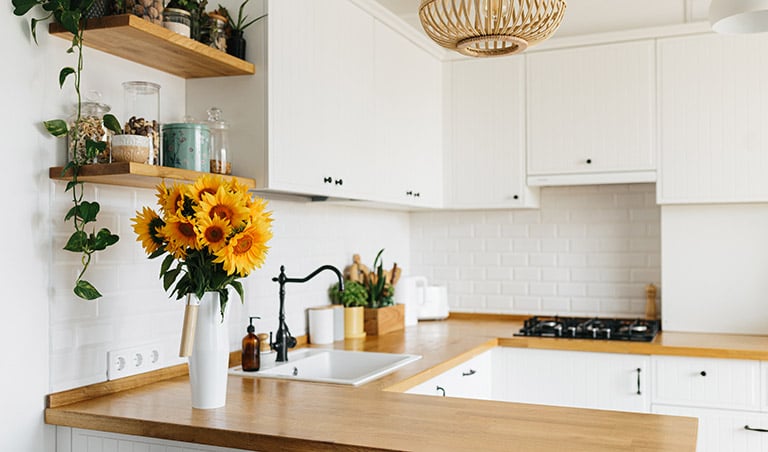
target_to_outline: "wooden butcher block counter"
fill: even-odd
[[[331,347],[353,350],[420,354],[423,358],[363,387],[355,387],[230,375],[226,407],[210,410],[193,410],[185,365],[152,373],[98,384],[50,395],[45,417],[49,424],[252,450],[316,451],[320,450],[529,451],[546,450],[593,451],[695,451],[698,422],[693,418],[414,395],[402,392],[494,346],[568,350],[768,360],[768,337],[756,336],[660,333],[652,343],[515,337],[522,323],[520,317],[452,315],[448,321],[421,322],[400,332],[337,343]]]

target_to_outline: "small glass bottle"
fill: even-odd
[[[232,155],[229,146],[229,124],[222,119],[222,112],[218,107],[213,107],[208,110],[208,123],[211,134],[210,173],[229,175],[232,174]]]
[[[253,318],[259,319],[261,317],[250,317],[249,325],[247,328],[247,335],[242,340],[242,369],[249,372],[254,371],[258,371],[260,368],[260,350],[261,346],[260,339],[255,333],[255,328],[253,325]]]
[[[86,95],[87,100],[81,104],[80,120],[77,120],[76,106],[68,121],[67,147],[68,153],[68,161],[76,161],[79,165],[101,163],[110,163],[109,132],[103,124],[103,116],[111,110],[110,106],[101,103],[101,93],[92,90]],[[107,142],[106,149],[92,158],[87,158],[85,144],[87,139],[95,141]]]
[[[150,138],[150,151],[147,163],[153,165],[160,165],[162,161],[161,157],[160,134],[160,126],[159,122],[160,110],[159,94],[160,84],[142,81],[123,82],[124,94],[124,117],[128,118],[123,127],[124,134],[146,136]]]

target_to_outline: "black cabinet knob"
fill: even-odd
[[[324,177],[324,183],[332,183],[332,178],[330,177]]]
[[[592,163],[592,159],[587,159],[586,162],[587,164],[591,164]]]
[[[413,195],[413,191],[409,190],[410,191],[406,191],[406,195],[408,196],[412,196]]]
[[[339,179],[334,182],[337,185],[343,185],[343,179]]]
[[[519,199],[519,195],[514,195],[513,198],[514,200],[518,200]]]
[[[700,374],[702,377],[706,377],[707,376],[707,372],[705,371],[701,371]]]
[[[419,192],[415,192],[417,193],[414,193],[415,198],[416,197],[420,197],[420,193]]]

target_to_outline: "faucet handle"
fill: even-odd
[[[297,341],[295,337],[289,335],[287,339],[287,346],[290,350],[290,348],[295,348],[297,344]]]

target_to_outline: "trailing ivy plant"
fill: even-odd
[[[90,232],[86,232],[86,226],[91,223],[95,223],[100,209],[98,202],[90,202],[83,199],[83,182],[78,179],[79,171],[84,162],[77,158],[77,152],[73,152],[63,171],[63,175],[71,171],[71,177],[66,186],[66,191],[72,191],[73,206],[66,214],[65,221],[71,221],[75,230],[66,243],[65,250],[81,254],[82,269],[78,274],[73,291],[79,297],[86,300],[92,300],[103,296],[93,285],[83,278],[95,252],[103,250],[117,242],[120,238],[105,228],[96,231],[94,226]],[[77,58],[77,67],[65,67],[60,70],[58,79],[61,90],[69,78],[74,77],[74,88],[77,98],[76,118],[73,126],[72,137],[77,144],[79,129],[76,125],[80,123],[82,102],[80,86],[83,66],[83,37],[87,12],[92,6],[95,0],[12,0],[15,15],[24,16],[37,5],[47,14],[41,18],[31,18],[30,23],[31,34],[37,44],[36,28],[39,23],[52,19],[72,34],[71,46],[67,49],[67,53],[75,53]],[[69,132],[67,123],[61,119],[53,119],[43,123],[47,131],[52,135],[57,137],[66,136]],[[106,149],[107,142],[85,139],[85,161],[90,161]],[[113,116],[107,115],[104,122],[110,130],[117,121]]]

